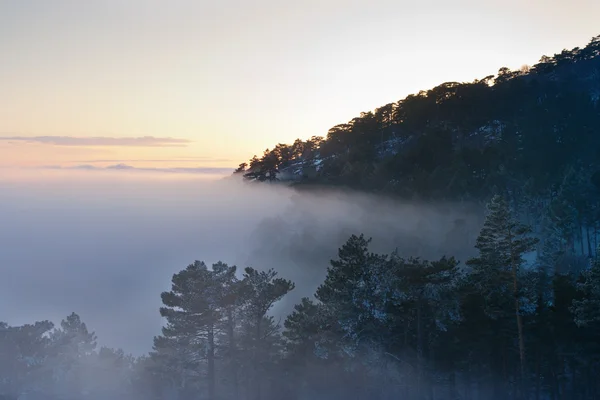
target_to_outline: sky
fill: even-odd
[[[1,174],[15,174],[14,168],[103,168],[115,166],[185,173],[196,170],[221,174],[278,143],[291,143],[294,139],[326,134],[329,128],[369,110],[446,81],[470,81],[493,73],[503,66],[514,68],[534,63],[543,55],[583,45],[600,33],[597,23],[600,7],[597,0],[458,0],[430,1],[374,0],[307,0],[291,2],[276,0],[175,0],[167,2],[156,0],[0,0],[0,160]]]

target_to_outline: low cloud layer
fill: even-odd
[[[97,171],[124,171],[162,173],[179,174],[222,175],[232,174],[233,168],[207,167],[138,167],[121,163],[107,166],[98,166],[89,164],[85,164],[73,166],[47,166],[41,167],[42,169],[61,170],[74,170]]]
[[[85,137],[63,136],[0,136],[0,140],[11,142],[22,142],[37,143],[61,146],[116,146],[139,147],[184,147],[192,142],[188,139],[174,138],[169,137],[163,138],[149,136],[139,137]]]
[[[375,197],[341,192],[297,192],[287,187],[245,184],[231,179],[208,181],[200,179],[143,179],[116,171],[99,171],[93,174],[85,171],[54,171],[58,175],[19,180],[0,180],[0,270],[1,316],[9,323],[18,324],[41,319],[50,319],[57,322],[72,311],[79,313],[90,328],[96,330],[101,343],[138,354],[148,351],[163,322],[158,313],[161,291],[169,289],[171,276],[195,260],[202,260],[210,264],[219,260],[242,267],[276,268],[282,276],[296,281],[296,290],[273,311],[282,317],[301,296],[311,296],[325,275],[328,264],[351,233],[363,233],[374,238],[373,251],[389,252],[397,247],[403,255],[418,255],[431,258],[451,253],[463,259],[480,226],[480,210],[470,206],[450,204],[403,204]]]
[[[209,157],[175,157],[177,158],[158,159],[154,158],[146,159],[141,158],[131,159],[98,159],[76,160],[75,162],[84,164],[105,163],[115,163],[119,164],[124,163],[141,162],[164,163],[179,163],[202,162],[234,162],[230,159]]]

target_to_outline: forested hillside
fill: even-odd
[[[592,39],[586,47],[563,51],[551,57],[543,56],[538,64],[517,71],[501,68],[496,76],[489,76],[469,83],[449,82],[362,114],[348,122],[332,127],[325,137],[315,137],[305,141],[298,139],[292,145],[280,144],[241,166],[236,172],[243,173],[246,179],[262,181],[291,180],[300,183],[340,185],[363,190],[394,194],[406,198],[429,199],[488,199],[494,194],[502,193],[521,200],[552,197],[566,181],[576,175],[585,190],[600,187],[600,134],[600,36]]]
[[[515,72],[503,67],[497,74],[469,83],[449,82],[379,108],[330,129],[326,137],[314,137],[307,141],[297,140],[291,145],[279,144],[259,157],[255,156],[236,170],[246,181],[267,182],[287,181],[297,185],[341,186],[418,201],[445,200],[487,202],[495,193],[504,196],[522,221],[529,223],[538,235],[559,234],[572,253],[591,256],[596,248],[600,217],[600,36],[596,36],[585,47],[565,50],[551,57],[543,56],[538,64]]]

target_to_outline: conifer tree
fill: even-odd
[[[583,281],[577,286],[583,295],[583,298],[574,300],[571,310],[572,310],[576,324],[581,327],[586,327],[597,324],[600,320],[600,257],[596,257],[592,260],[590,268],[583,272]],[[598,254],[599,247],[596,253]]]
[[[521,376],[524,380],[525,359],[524,336],[523,329],[520,278],[521,270],[525,262],[523,256],[535,249],[538,239],[530,236],[531,228],[518,222],[512,214],[506,201],[501,196],[495,195],[488,205],[488,214],[475,246],[479,251],[478,257],[468,260],[466,264],[472,268],[471,279],[479,293],[485,297],[485,310],[488,315],[498,318],[504,314],[512,307],[517,328],[518,344]]]
[[[247,167],[244,171],[243,175],[244,179],[252,181],[263,181],[264,177],[263,164],[262,159],[259,159],[255,154],[252,159],[249,161],[249,165]]]
[[[252,349],[251,354],[254,382],[255,400],[260,400],[262,387],[260,371],[261,371],[261,356],[268,353],[269,340],[274,332],[280,328],[273,322],[272,318],[268,318],[267,314],[274,304],[281,299],[295,287],[294,283],[288,280],[277,277],[277,272],[272,269],[265,271],[259,271],[248,266],[244,271],[242,285],[246,302],[244,306],[244,315],[246,319],[246,326],[254,331],[250,336]]]
[[[394,298],[393,307],[400,310],[413,309],[415,314],[404,311],[405,316],[404,324],[411,322],[416,329],[417,377],[417,396],[421,396],[421,392],[423,388],[425,356],[426,350],[431,361],[432,359],[431,348],[439,333],[446,330],[450,324],[458,322],[459,316],[457,300],[450,295],[458,276],[458,262],[453,258],[444,257],[437,261],[431,262],[413,258],[406,260],[399,257],[394,252],[391,259],[394,273],[393,286],[390,296]]]
[[[184,270],[173,275],[171,291],[162,293],[161,297],[164,305],[160,310],[161,315],[167,319],[167,324],[163,329],[163,339],[155,338],[155,346],[159,346],[166,341],[172,346],[179,346],[184,345],[193,353],[196,360],[205,359],[207,364],[207,374],[208,394],[209,400],[214,400],[216,379],[215,372],[215,360],[216,334],[224,318],[224,306],[223,299],[225,295],[223,287],[224,281],[230,272],[224,267],[216,272],[208,269],[205,263],[200,261],[196,261]]]
[[[10,326],[4,322],[0,322],[0,399],[4,395],[6,399],[16,400],[24,393],[33,389],[44,388],[47,383],[48,373],[53,372],[47,368],[49,340],[48,334],[54,325],[49,321],[41,321],[21,326]]]
[[[320,330],[319,317],[319,305],[315,303],[307,297],[303,297],[300,303],[295,305],[292,313],[288,315],[284,323],[285,330],[282,335],[286,338],[286,347],[290,355],[304,358],[309,357],[314,351],[315,343],[318,339],[318,335]]]
[[[368,335],[375,327],[367,322],[378,317],[382,306],[375,304],[378,296],[372,296],[373,291],[380,289],[374,273],[378,264],[384,261],[382,257],[369,252],[368,247],[372,239],[367,239],[361,234],[360,236],[352,235],[348,240],[338,251],[338,260],[331,260],[324,283],[318,287],[315,296],[325,307],[330,315],[335,315],[340,335],[350,340],[344,346],[345,350],[350,351],[361,338]]]
[[[89,331],[86,325],[81,319],[79,315],[74,312],[61,321],[60,328],[54,330],[50,335],[51,341],[51,352],[52,362],[56,383],[55,389],[60,393],[68,392],[80,395],[84,389],[82,375],[89,358],[94,352],[97,346],[95,333]]]
[[[245,163],[240,163],[237,169],[234,170],[234,174],[244,174],[246,171],[247,166],[248,168],[248,164],[244,162]]]
[[[61,322],[61,328],[54,333],[54,338],[57,342],[65,351],[70,353],[73,357],[78,358],[89,355],[95,350],[97,345],[96,340],[96,336],[94,332],[89,332],[85,323],[81,319],[79,315],[73,312],[63,320]]]
[[[226,338],[220,341],[219,346],[225,362],[225,368],[229,375],[223,380],[231,385],[232,392],[231,396],[236,400],[239,396],[238,358],[237,327],[238,327],[241,308],[246,300],[242,288],[242,283],[236,276],[237,267],[228,265],[220,261],[212,265],[212,269],[217,283],[221,289],[219,302],[223,314],[223,318],[219,326],[222,335]]]

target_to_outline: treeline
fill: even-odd
[[[55,330],[49,321],[18,327],[2,326],[0,341],[0,394],[11,399],[205,399],[258,400],[293,399],[440,399],[500,400],[509,399],[600,399],[600,386],[596,378],[600,372],[600,258],[583,256],[565,257],[565,251],[548,237],[541,240],[518,219],[506,200],[496,195],[488,205],[488,214],[476,243],[477,255],[462,263],[449,256],[431,262],[397,253],[375,254],[369,251],[370,239],[353,235],[339,250],[337,259],[331,261],[326,277],[312,299],[304,298],[281,324],[268,314],[273,306],[295,288],[291,281],[278,277],[276,272],[245,268],[240,277],[235,267],[219,262],[210,267],[198,260],[172,277],[172,290],[162,293],[161,315],[167,320],[161,335],[154,338],[154,350],[147,356],[136,359],[118,351],[103,348],[96,351],[96,338],[74,313]],[[587,264],[578,270],[575,264]]]
[[[310,139],[305,141],[298,139],[291,145],[279,144],[272,150],[266,149],[260,158],[255,155],[248,163],[242,163],[234,172],[234,174],[242,174],[245,179],[261,182],[267,181],[272,182],[280,180],[279,176],[283,170],[290,169],[288,176],[300,175],[302,177],[316,176],[317,169],[315,163],[318,162],[321,153],[320,148],[324,141],[323,137],[318,136],[314,136]]]
[[[92,399],[111,398],[117,392],[125,398],[134,394],[135,382],[131,379],[135,370],[140,367],[139,361],[119,350],[103,347],[97,348],[96,335],[88,330],[77,314],[72,313],[61,322],[60,327],[55,327],[51,321],[41,321],[21,326],[10,326],[5,323],[0,323],[0,399],[5,400],[40,399],[75,399],[88,398]]]
[[[520,198],[549,198],[554,188],[570,170],[591,170],[595,175],[596,185],[600,184],[600,136],[596,134],[600,129],[600,36],[592,39],[586,47],[563,51],[551,57],[543,56],[537,65],[515,71],[502,67],[496,75],[466,83],[448,82],[369,112],[331,128],[325,137],[314,137],[307,141],[297,140],[291,145],[279,144],[240,166],[236,172],[253,181],[293,180],[298,183],[341,185],[363,190],[382,192],[407,198],[469,200],[489,199],[494,193],[518,194]]]

